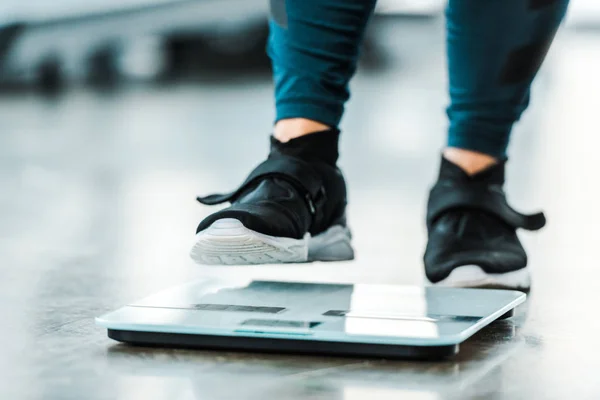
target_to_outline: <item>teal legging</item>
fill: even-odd
[[[449,0],[447,11],[447,51],[451,102],[447,110],[449,119],[448,146],[478,151],[500,158],[505,158],[512,127],[529,104],[530,86],[544,58],[567,9],[568,0]],[[334,127],[340,122],[349,93],[348,84],[356,69],[359,49],[366,25],[375,5],[376,0],[271,0],[271,31],[268,48],[273,65],[277,120],[298,117],[312,119]]]

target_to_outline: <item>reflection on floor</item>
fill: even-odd
[[[510,163],[508,191],[514,205],[527,212],[543,206],[549,217],[549,227],[539,234],[525,234],[535,284],[529,302],[513,320],[498,322],[466,344],[458,358],[440,364],[133,348],[113,343],[93,324],[93,317],[163,288],[207,275],[246,276],[265,278],[422,284],[421,258],[424,242],[423,214],[426,191],[434,177],[444,136],[445,81],[441,24],[412,21],[401,25],[389,20],[376,28],[388,61],[382,70],[363,70],[353,83],[353,96],[345,119],[341,162],[350,183],[350,216],[358,259],[350,263],[301,266],[207,269],[194,266],[186,254],[197,222],[212,210],[194,203],[196,194],[233,188],[266,153],[271,111],[271,85],[267,78],[235,78],[159,88],[134,88],[107,95],[77,89],[53,101],[30,94],[0,97],[0,221],[2,272],[0,283],[0,312],[1,318],[0,397],[26,399],[412,399],[591,399],[600,397],[597,370],[599,319],[595,318],[599,272],[597,256],[596,165],[600,120],[600,37],[592,33],[563,32],[535,88],[533,106],[515,131]]]

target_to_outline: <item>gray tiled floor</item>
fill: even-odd
[[[1,348],[0,353],[0,398],[5,399],[428,399],[600,399],[598,372],[600,321],[597,316],[599,270],[597,254],[597,150],[600,139],[600,36],[564,31],[535,87],[534,105],[516,130],[511,155],[508,190],[515,207],[528,211],[542,206],[548,214],[550,225],[539,234],[523,234],[534,275],[534,288],[527,306],[512,320],[497,323],[468,342],[458,358],[440,364],[129,348],[112,342],[93,323],[94,316],[171,285],[207,275],[243,275],[272,278],[422,284],[420,261],[425,239],[422,221],[426,191],[434,177],[445,126],[443,107],[446,101],[441,25],[413,22],[402,25],[389,21],[376,28],[389,62],[384,69],[363,71],[353,84],[354,94],[345,119],[341,161],[350,184],[350,217],[359,258],[353,263],[302,266],[208,269],[193,266],[186,253],[197,222],[211,210],[194,203],[195,194],[231,188],[266,154],[271,108],[271,85],[268,79],[230,78],[218,82],[160,88],[133,88],[110,95],[75,89],[56,101],[30,95],[0,97],[0,251],[2,262],[0,285]]]

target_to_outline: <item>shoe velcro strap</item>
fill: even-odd
[[[472,209],[484,211],[493,215],[499,218],[506,223],[516,229],[521,228],[528,230],[538,230],[544,227],[546,223],[545,215],[542,212],[529,215],[523,214],[516,211],[508,205],[505,194],[500,186],[496,185],[483,185],[469,184],[469,186],[457,185],[451,182],[442,182],[435,185],[432,189],[428,206],[427,221],[428,229],[443,214],[452,209]]]
[[[315,172],[311,165],[299,159],[287,156],[272,156],[256,167],[240,187],[231,193],[223,194],[215,194],[203,197],[196,197],[199,202],[206,205],[214,205],[234,201],[245,191],[249,188],[256,185],[266,178],[278,178],[286,181],[293,185],[305,196],[312,214],[316,213],[315,202],[318,197],[324,198],[325,192],[322,180],[319,175]]]

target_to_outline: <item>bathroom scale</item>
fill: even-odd
[[[385,358],[417,358],[422,359],[443,358],[458,354],[460,344],[475,333],[496,320],[512,316],[514,308],[525,301],[526,295],[517,291],[368,284],[341,284],[251,280],[233,280],[207,279],[175,287],[133,303],[96,319],[97,324],[108,329],[108,336],[116,341],[139,345],[264,352],[322,354]]]

